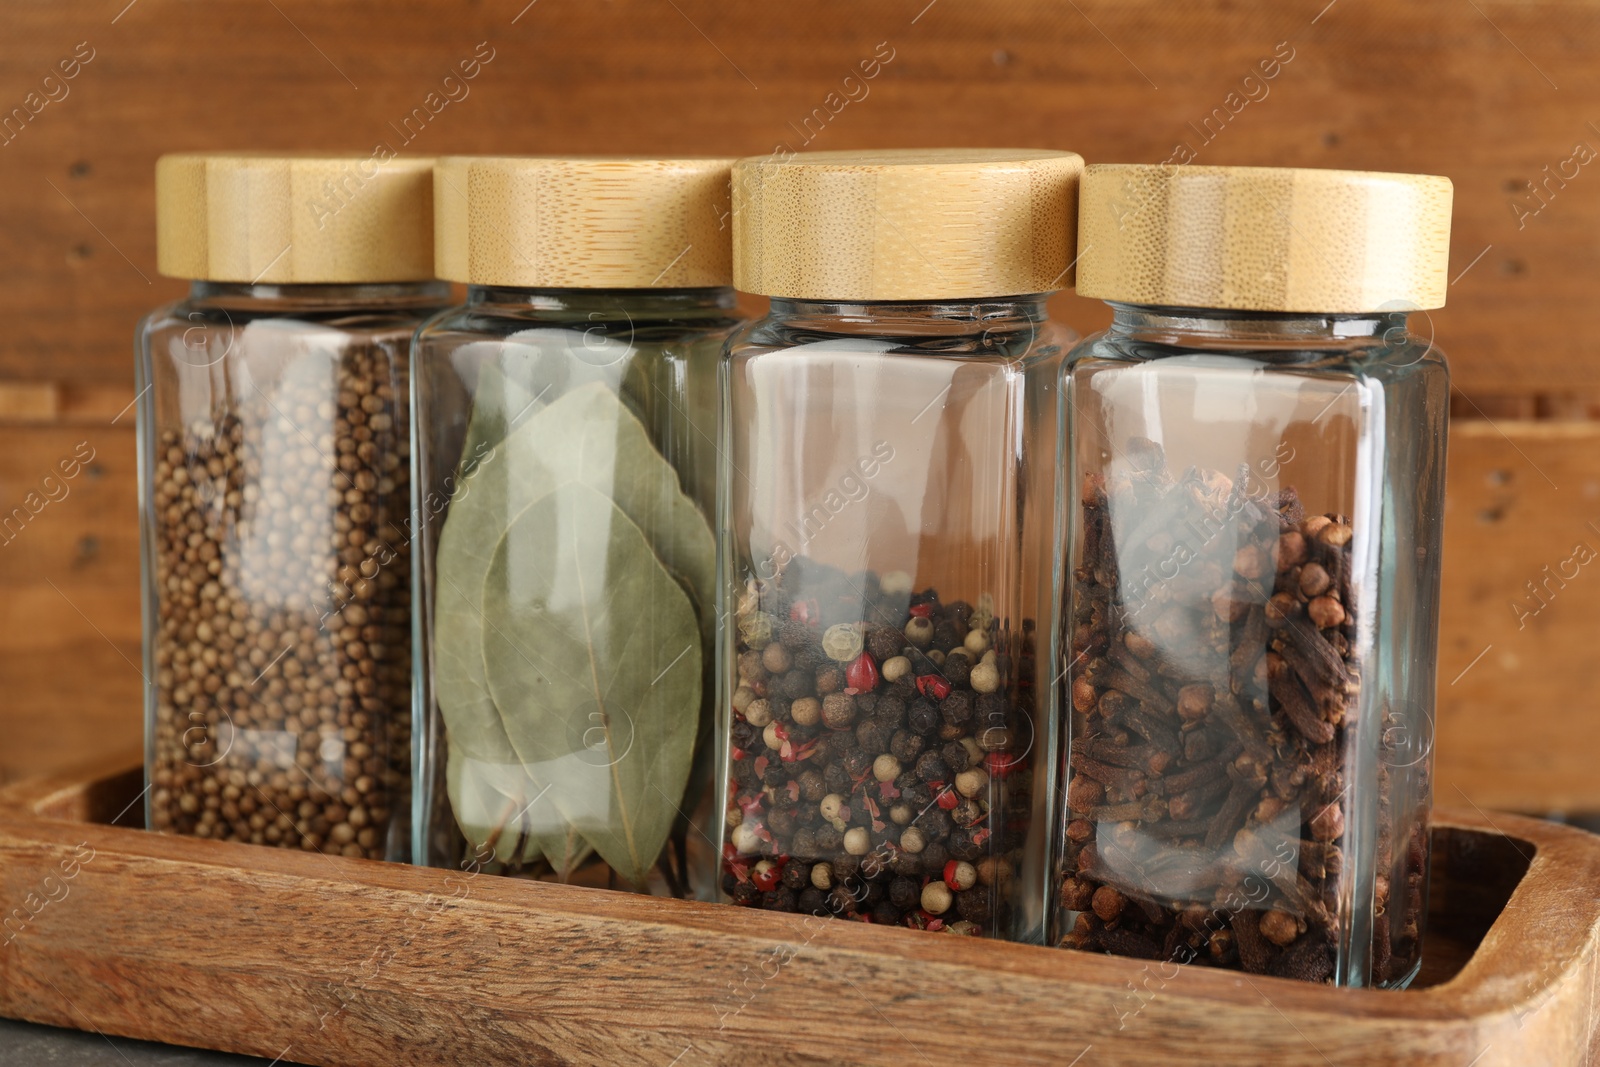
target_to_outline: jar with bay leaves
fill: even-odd
[[[709,840],[715,564],[713,533],[718,359],[736,319],[729,279],[728,160],[447,157],[438,163],[436,192],[438,272],[470,286],[467,304],[434,318],[417,335],[415,406],[419,513],[418,640],[428,773],[419,778],[418,852],[434,865],[480,864],[494,872],[683,897],[710,897],[716,864]]]
[[[722,649],[723,894],[738,905],[986,937],[1042,939],[1053,688],[1035,665],[1053,662],[1049,568],[1048,550],[1058,444],[1053,393],[1069,334],[1046,318],[1045,294],[1069,282],[1079,156],[1060,151],[814,152],[735,165],[735,284],[772,298],[771,311],[730,343],[721,489],[725,507],[723,597],[732,618]]]
[[[1079,292],[1112,302],[1113,325],[1072,352],[1061,390],[1062,421],[1070,429],[1065,478],[1065,669],[1071,697],[1065,809],[1059,824],[1055,938],[1073,947],[1352,986],[1404,986],[1419,968],[1425,902],[1448,372],[1430,337],[1407,332],[1407,312],[1444,305],[1452,186],[1445,178],[1319,170],[1098,165],[1087,168],[1081,199]]]
[[[157,165],[158,261],[163,274],[193,280],[188,298],[150,314],[138,328],[138,436],[143,563],[148,825],[154,830],[376,859],[403,860],[409,856],[411,780],[409,344],[418,322],[447,303],[448,288],[432,279],[431,160],[192,154],[163,157]]]

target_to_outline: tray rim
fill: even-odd
[[[1183,997],[1217,1012],[1257,996],[1297,1026],[1405,1022],[1464,1046],[1490,1034],[1521,1035],[1523,1018],[1544,1008],[1554,993],[1581,981],[1590,988],[1587,1049],[1595,1049],[1593,984],[1600,969],[1600,837],[1578,829],[1521,816],[1436,809],[1431,825],[1513,839],[1531,852],[1528,869],[1471,957],[1457,974],[1439,985],[1404,991],[1340,989],[1198,967],[1183,970]],[[350,886],[400,900],[433,900],[452,871],[154,834],[141,829],[84,822],[93,790],[117,777],[138,775],[143,760],[123,755],[0,787],[0,853],[35,855],[42,863],[81,841],[132,869],[172,866],[201,878],[237,878],[242,871],[266,894],[275,888],[346,893]],[[487,878],[473,884],[472,914],[486,924],[591,928],[619,938],[629,934],[687,938],[684,944],[735,937],[752,951],[779,949],[796,941],[796,917],[717,905],[513,879]],[[1150,967],[1143,961],[1036,946],[939,937],[854,923],[824,923],[806,942],[844,963],[965,974],[976,980],[1046,983],[1065,997],[1086,989],[1129,989]],[[0,1014],[14,1014],[17,1005],[0,988]]]

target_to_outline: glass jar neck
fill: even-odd
[[[542,288],[473,285],[468,288],[467,304],[471,307],[499,306],[523,312],[546,313],[557,315],[620,315],[681,318],[699,313],[725,314],[736,307],[736,295],[731,287],[638,289]]]
[[[768,317],[790,328],[808,332],[865,337],[884,337],[935,340],[942,337],[959,338],[981,333],[997,336],[1013,331],[1032,331],[1047,320],[1046,303],[1049,293],[972,299],[929,301],[831,301],[772,297]]]
[[[196,280],[191,283],[190,300],[219,305],[275,305],[299,307],[346,307],[383,308],[434,307],[449,301],[449,283],[434,280],[388,283],[290,284],[245,283]]]
[[[1282,349],[1297,350],[1364,346],[1393,339],[1395,330],[1405,334],[1407,315],[1403,312],[1378,312],[1351,314],[1288,313],[1134,305],[1108,301],[1114,313],[1106,338],[1167,346],[1180,350]]]

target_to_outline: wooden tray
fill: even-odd
[[[0,933],[0,1014],[61,1026],[324,1064],[737,1064],[741,1067],[833,1063],[966,1067],[974,1063],[1129,1064],[1572,1064],[1600,1061],[1600,837],[1514,816],[1441,811],[1436,818],[1433,900],[1424,973],[1408,992],[1338,990],[1275,979],[605,892],[156,835],[116,824],[141,820],[140,773],[127,762],[0,789],[0,904],[11,921]]]

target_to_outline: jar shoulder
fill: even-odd
[[[1167,361],[1188,371],[1203,365],[1294,374],[1316,373],[1320,376],[1346,376],[1352,379],[1375,380],[1384,384],[1436,378],[1448,384],[1449,373],[1446,355],[1429,334],[1412,331],[1393,331],[1369,340],[1328,345],[1253,347],[1247,345],[1194,347],[1166,344],[1102,331],[1078,341],[1063,359],[1065,375],[1094,371],[1106,364],[1159,366]]]
[[[529,341],[536,339],[529,331],[564,331],[579,334],[602,334],[609,337],[636,335],[655,341],[698,341],[710,337],[722,343],[744,320],[733,312],[689,315],[653,312],[552,311],[547,309],[475,305],[463,305],[444,309],[426,320],[419,329],[419,343],[446,347],[475,340],[508,340],[527,332]]]
[[[832,331],[803,327],[770,315],[741,325],[727,340],[728,357],[739,361],[770,356],[801,360],[810,355],[830,356],[853,351],[863,354],[1019,366],[1029,369],[1063,362],[1078,336],[1071,328],[1052,319],[1029,324],[1024,328],[982,329],[956,334],[944,332],[928,335]]]

